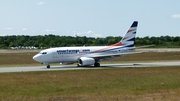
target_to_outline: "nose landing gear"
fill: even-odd
[[[48,63],[47,68],[50,68],[50,65]]]

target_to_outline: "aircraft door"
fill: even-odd
[[[53,54],[53,58],[57,58],[57,51],[54,51]]]

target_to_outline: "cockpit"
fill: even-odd
[[[40,52],[33,57],[33,59],[39,62],[43,62],[42,63],[45,61],[46,63],[46,58],[44,57],[47,57],[48,53],[47,51],[42,51]]]
[[[47,54],[47,52],[41,52],[38,54]]]

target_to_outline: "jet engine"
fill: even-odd
[[[85,66],[94,65],[95,61],[93,58],[84,57],[80,57],[82,58],[79,58],[78,62],[78,66]]]

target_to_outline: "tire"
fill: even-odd
[[[96,63],[95,62],[94,67],[100,67],[100,63]]]
[[[47,68],[50,68],[50,65],[47,65]]]

